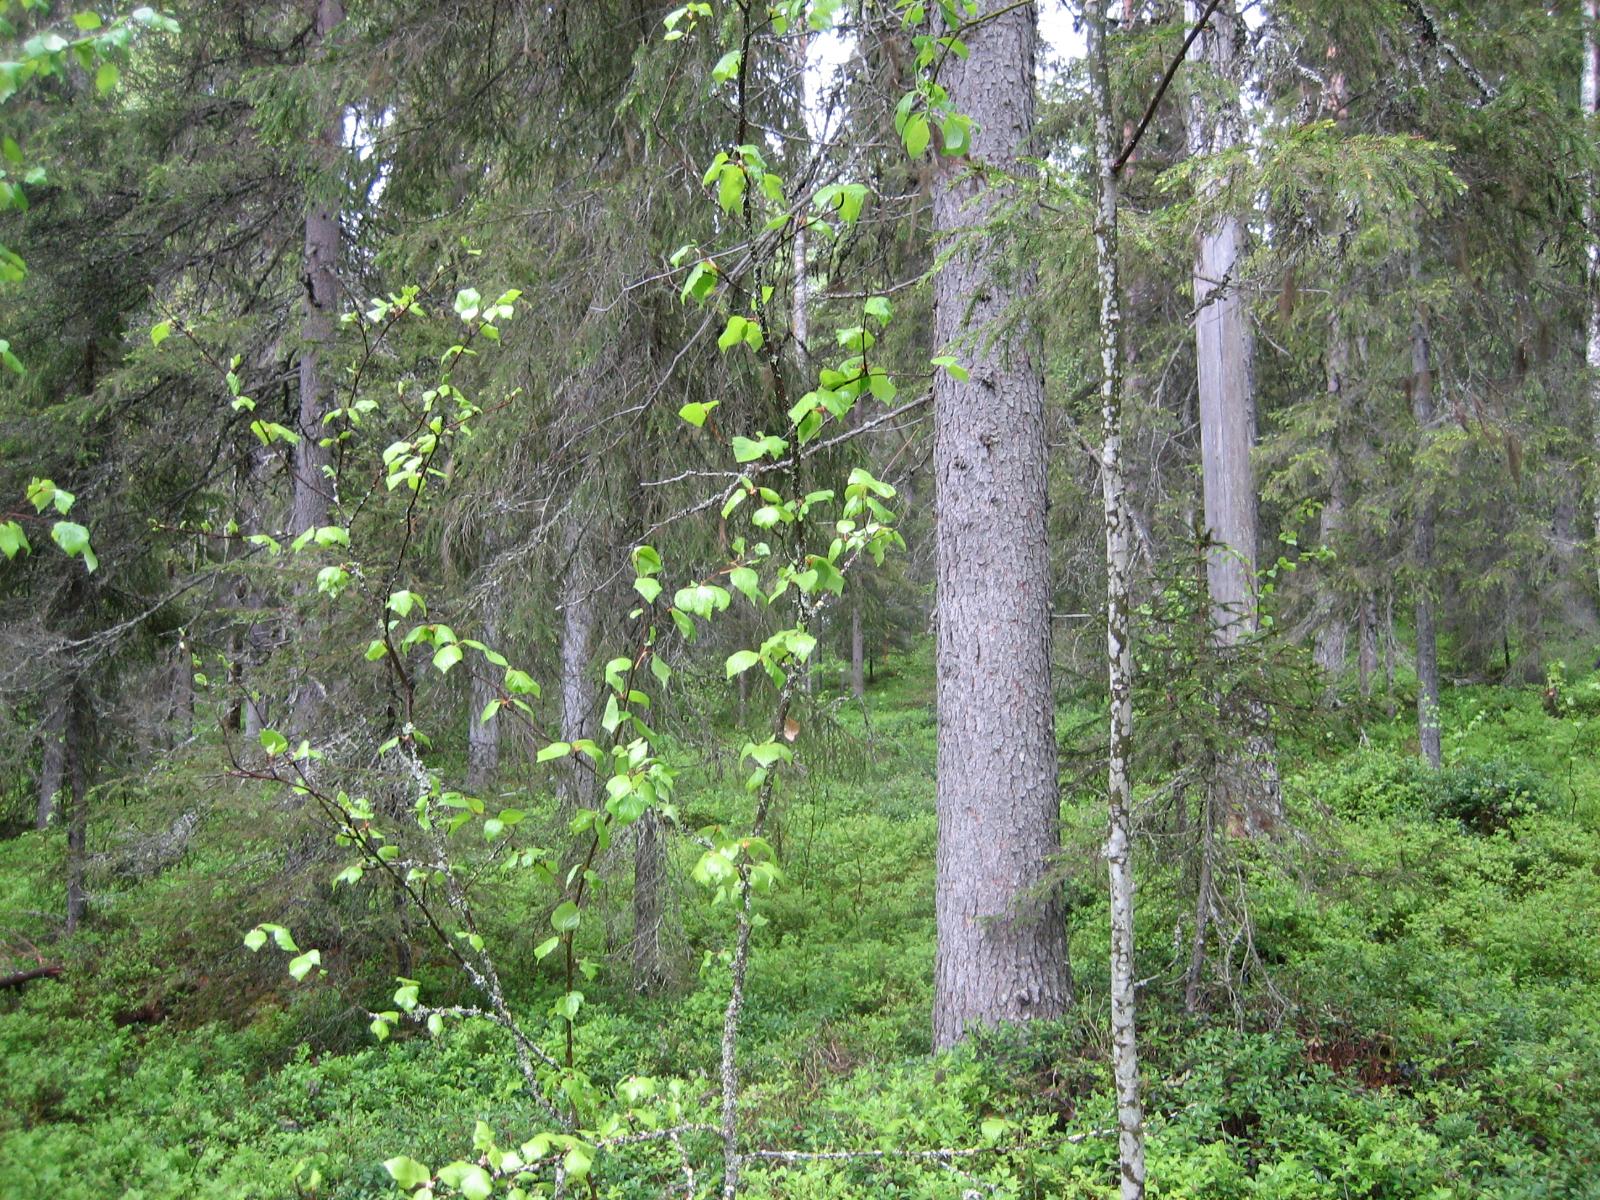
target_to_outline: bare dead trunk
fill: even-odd
[[[1143,1200],[1146,1174],[1142,1097],[1138,1069],[1134,943],[1134,885],[1131,836],[1134,660],[1132,641],[1132,536],[1122,453],[1122,328],[1118,243],[1118,182],[1114,163],[1120,146],[1115,135],[1105,46],[1106,22],[1102,4],[1085,5],[1091,86],[1094,97],[1097,170],[1096,259],[1100,298],[1099,323],[1103,431],[1101,466],[1106,547],[1108,662],[1110,725],[1108,748],[1108,832],[1105,850],[1109,879],[1111,934],[1110,971],[1111,1031],[1119,1132],[1120,1193],[1123,1200]]]
[[[1237,216],[1226,213],[1201,229],[1194,271],[1196,359],[1205,525],[1213,544],[1207,558],[1207,576],[1216,641],[1225,651],[1257,630],[1257,500],[1251,456],[1255,432],[1251,331],[1238,277],[1244,256],[1244,226]],[[1196,155],[1224,152],[1243,144],[1243,117],[1238,92],[1243,83],[1240,44],[1243,30],[1231,0],[1226,0],[1211,15],[1191,54],[1211,75],[1195,91],[1189,115],[1189,150]],[[1255,733],[1221,768],[1229,777],[1223,789],[1239,807],[1228,826],[1254,837],[1282,823],[1283,809],[1273,744],[1264,733]],[[1197,0],[1186,0],[1190,20],[1199,22],[1207,6]],[[1250,723],[1264,728],[1266,713],[1250,711]]]
[[[50,699],[42,729],[41,766],[36,811],[35,828],[41,830],[46,828],[57,809],[59,796],[65,778],[66,752],[65,739],[69,698],[63,697]]]
[[[468,705],[468,745],[467,786],[469,791],[479,793],[492,786],[499,769],[500,743],[500,722],[498,712],[483,720],[485,709],[499,694],[497,680],[479,668],[471,676]],[[498,590],[492,590],[486,600],[482,623],[481,641],[492,648],[498,649],[500,600]]]
[[[1252,340],[1238,276],[1244,252],[1244,230],[1238,216],[1219,216],[1200,232],[1194,271],[1195,327],[1205,526],[1217,544],[1208,558],[1208,581],[1216,627],[1225,645],[1256,628],[1257,501],[1250,455],[1254,439]],[[1235,89],[1239,84],[1238,21],[1230,0],[1213,14],[1191,53],[1215,76],[1196,92],[1190,116],[1189,149],[1195,155],[1221,153],[1242,144],[1242,118],[1237,94],[1217,95],[1218,89]],[[1189,0],[1190,18],[1198,21],[1205,5]]]
[[[958,245],[935,277],[935,345],[959,353],[971,372],[967,383],[940,371],[934,382],[937,576],[938,824],[934,1046],[949,1047],[977,1026],[1062,1015],[1070,1003],[1063,897],[1050,876],[1052,858],[1060,852],[1058,774],[1049,655],[1051,585],[1046,537],[1045,405],[1034,334],[1024,319],[999,338],[1001,322],[1026,311],[1034,285],[1026,265],[995,271],[1000,248],[977,236]],[[990,17],[964,35],[971,58],[950,57],[944,80],[955,106],[975,121],[972,160],[1009,170],[1027,150],[1033,128],[1036,31],[1033,7],[983,5]],[[984,224],[1004,201],[964,160],[939,158],[934,175],[934,229],[946,239]]]
[[[643,995],[660,991],[669,982],[670,976],[663,933],[666,907],[667,865],[665,830],[658,810],[650,807],[635,826],[632,971],[634,989]]]
[[[1419,742],[1421,754],[1430,767],[1438,769],[1442,755],[1439,707],[1440,691],[1433,593],[1436,506],[1432,493],[1432,482],[1423,471],[1414,520],[1414,556],[1417,575],[1415,609]],[[1411,379],[1412,406],[1420,444],[1424,449],[1431,438],[1434,410],[1430,336],[1425,318],[1420,315],[1413,322],[1411,333],[1412,374]]]

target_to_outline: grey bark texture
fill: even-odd
[[[1108,830],[1105,852],[1108,867],[1111,927],[1110,980],[1112,1054],[1119,1132],[1120,1194],[1123,1200],[1144,1200],[1146,1175],[1143,1108],[1138,1067],[1134,943],[1134,886],[1131,837],[1134,655],[1132,641],[1132,531],[1122,452],[1122,317],[1118,255],[1119,195],[1115,163],[1120,147],[1114,128],[1106,49],[1106,20],[1101,0],[1085,4],[1097,164],[1096,259],[1100,299],[1099,324],[1102,418],[1101,472],[1106,542],[1108,663],[1110,722],[1108,750]]]
[[[859,597],[852,603],[851,614],[851,641],[850,684],[853,697],[862,701],[865,696],[865,653],[863,623]]]
[[[578,517],[570,515],[564,536],[566,571],[562,586],[562,630],[559,647],[562,712],[562,739],[570,743],[591,737],[594,684],[590,674],[596,609],[591,566],[592,549],[587,543]],[[581,755],[569,756],[562,774],[560,798],[565,809],[570,811],[587,805],[592,788],[593,773]]]
[[[956,351],[971,370],[967,383],[940,372],[934,384],[937,576],[938,823],[934,1046],[949,1047],[977,1026],[1062,1015],[1070,1001],[1062,894],[1051,874],[1051,859],[1060,852],[1058,777],[1049,653],[1051,588],[1046,530],[1046,454],[1044,389],[1026,309],[1033,295],[1033,275],[1024,265],[1006,266],[994,241],[980,232],[962,240],[935,278],[935,344]],[[978,163],[1008,170],[1026,150],[1034,120],[1035,15],[1032,6],[1012,7],[994,1],[966,38],[971,57],[947,59],[944,81],[955,105],[976,123],[971,157]],[[1005,201],[959,159],[940,157],[933,185],[935,230],[946,240],[982,227]]]
[[[1256,581],[1258,502],[1251,459],[1255,433],[1251,329],[1238,278],[1244,255],[1244,227],[1237,215],[1226,213],[1212,218],[1199,232],[1194,272],[1196,362],[1205,526],[1213,543],[1206,562],[1215,638],[1224,651],[1257,630],[1258,624]],[[1239,146],[1244,140],[1241,102],[1243,25],[1231,0],[1224,0],[1208,18],[1190,53],[1205,73],[1191,98],[1187,135],[1191,155],[1213,155]],[[1254,733],[1241,748],[1220,763],[1214,791],[1229,807],[1229,830],[1255,837],[1282,823],[1282,798],[1271,739]],[[1207,5],[1187,0],[1188,19],[1200,22]],[[1251,711],[1250,724],[1263,725],[1265,713]]]
[[[327,377],[328,363],[335,336],[335,316],[338,303],[337,271],[340,246],[340,214],[333,198],[338,154],[343,143],[344,115],[341,108],[325,115],[313,156],[318,168],[310,188],[304,222],[303,279],[305,303],[301,329],[302,347],[299,363],[298,441],[295,446],[291,534],[328,524],[331,483],[325,470],[332,464],[331,451],[320,443],[327,434],[324,422],[332,392]],[[325,55],[328,41],[344,17],[341,0],[314,0],[315,54]]]
[[[1414,518],[1414,563],[1417,575],[1415,609],[1419,742],[1421,754],[1430,767],[1439,768],[1442,755],[1439,704],[1440,690],[1433,590],[1436,507],[1431,482],[1423,471]],[[1420,447],[1426,449],[1434,419],[1434,407],[1430,336],[1425,318],[1420,315],[1413,322],[1411,333],[1411,401]]]
[[[1257,503],[1251,459],[1255,431],[1252,370],[1252,339],[1238,276],[1244,251],[1244,231],[1238,216],[1227,214],[1212,219],[1199,233],[1194,271],[1195,331],[1205,523],[1216,544],[1208,559],[1208,581],[1218,636],[1228,645],[1255,628],[1255,573],[1257,561]],[[1243,124],[1237,92],[1240,70],[1238,40],[1243,30],[1230,0],[1218,7],[1193,46],[1192,57],[1209,69],[1210,78],[1195,90],[1189,116],[1189,151],[1195,155],[1216,154],[1243,143]],[[1205,5],[1188,0],[1190,20],[1199,20]]]
[[[1371,696],[1373,678],[1378,670],[1378,618],[1376,600],[1371,591],[1365,591],[1361,598],[1359,632],[1359,670],[1360,692],[1363,698]]]
[[[41,765],[36,810],[35,829],[44,830],[58,807],[60,793],[65,778],[66,756],[65,738],[68,700],[64,697],[50,701],[41,732]]]
[[[1341,589],[1324,575],[1314,645],[1314,658],[1318,666],[1334,680],[1344,672],[1348,653],[1349,617]],[[1336,428],[1331,449],[1328,498],[1321,513],[1321,539],[1324,545],[1335,546],[1344,532],[1347,482],[1341,441]],[[1345,389],[1349,347],[1337,309],[1329,320],[1328,339],[1325,355],[1326,398],[1331,411],[1339,414],[1341,426],[1346,402]]]
[[[1586,232],[1587,285],[1586,322],[1586,358],[1593,461],[1600,465],[1600,226],[1597,222],[1595,196],[1600,180],[1590,177],[1585,188],[1582,214]],[[1593,131],[1596,116],[1600,114],[1600,0],[1584,0],[1582,7],[1583,35],[1583,61],[1581,81],[1581,108]],[[1600,479],[1593,482],[1593,528],[1597,575],[1600,575]]]
[[[67,836],[65,929],[69,935],[77,930],[88,914],[88,898],[85,881],[86,860],[88,784],[93,726],[90,699],[82,685],[75,682],[66,697],[63,734],[65,802],[67,806]]]
[[[632,982],[635,990],[643,994],[650,994],[661,990],[671,979],[664,932],[666,905],[667,873],[666,832],[659,811],[650,807],[634,827],[635,842],[633,904]]]
[[[341,232],[336,183],[339,176],[338,158],[344,138],[344,112],[340,106],[325,114],[314,151],[315,168],[306,200],[303,261],[305,302],[301,328],[302,346],[299,363],[298,439],[294,448],[294,471],[290,533],[295,534],[329,524],[333,489],[331,449],[321,443],[330,433],[323,419],[338,403],[330,375],[335,336]],[[308,670],[298,669],[290,702],[290,725],[297,735],[311,732],[326,699],[326,686]],[[345,18],[341,0],[314,0],[314,55],[325,56],[333,33]]]
[[[481,719],[485,709],[499,694],[498,682],[481,667],[472,673],[469,695],[467,785],[469,791],[480,792],[492,786],[498,773],[500,754],[500,722],[498,712],[486,721]],[[501,597],[498,588],[491,590],[485,601],[482,622],[481,640],[492,648],[499,649]]]

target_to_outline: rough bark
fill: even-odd
[[[492,786],[498,772],[500,749],[500,722],[498,712],[486,721],[481,720],[485,707],[500,694],[494,677],[483,670],[476,670],[471,677],[469,696],[467,786],[469,791],[480,792]],[[500,597],[497,590],[493,590],[485,601],[481,638],[486,645],[498,649],[500,606]]]
[[[192,651],[187,638],[181,636],[174,651],[170,672],[170,693],[167,720],[168,746],[175,746],[193,735],[195,708],[194,668]]]
[[[329,524],[333,489],[331,448],[322,443],[331,434],[323,418],[338,404],[331,376],[338,294],[337,274],[341,241],[339,205],[337,201],[338,159],[344,137],[344,110],[337,105],[324,114],[313,155],[314,169],[308,190],[304,223],[303,274],[304,304],[299,365],[298,439],[294,448],[294,471],[290,534]],[[297,735],[312,731],[326,698],[326,687],[309,670],[299,669],[289,702],[291,727]],[[314,56],[326,56],[333,33],[344,19],[343,0],[311,0],[314,10]]]
[[[1373,678],[1378,668],[1378,617],[1375,596],[1368,590],[1362,594],[1360,612],[1358,660],[1359,664],[1360,693],[1363,698],[1371,696]]]
[[[1319,619],[1314,642],[1314,657],[1318,666],[1335,681],[1346,667],[1349,621],[1343,596],[1335,581],[1324,572],[1319,603]],[[1346,512],[1346,474],[1339,435],[1336,429],[1333,439],[1329,477],[1329,495],[1321,514],[1321,540],[1324,545],[1335,546],[1343,534]],[[1348,363],[1348,344],[1339,315],[1336,310],[1330,319],[1325,357],[1326,397],[1331,410],[1342,417],[1346,400],[1344,386]]]
[[[948,1048],[977,1026],[1063,1014],[1070,1001],[1062,895],[1051,876],[1050,859],[1060,852],[1058,778],[1049,659],[1050,581],[1046,526],[1045,404],[1034,336],[1025,319],[1034,281],[1026,266],[1005,267],[998,246],[976,233],[953,250],[935,278],[935,344],[959,352],[971,370],[965,383],[941,371],[934,383],[937,577],[938,823],[934,1045]],[[971,57],[947,59],[945,82],[955,106],[975,122],[972,156],[976,162],[1011,169],[1033,133],[1036,33],[1034,8],[991,3],[966,39]],[[933,184],[935,230],[945,239],[982,226],[1004,201],[959,159],[940,158]]]
[[[1595,196],[1600,180],[1591,178],[1583,191],[1583,218],[1586,231],[1587,284],[1586,325],[1586,358],[1593,461],[1600,467],[1600,226],[1597,222]],[[1590,135],[1594,136],[1596,116],[1600,116],[1600,0],[1585,0],[1582,7],[1583,25],[1583,61],[1581,91],[1582,111],[1590,125]],[[1600,577],[1600,479],[1591,483],[1593,493],[1596,570]]]
[[[865,650],[862,615],[859,596],[852,605],[851,616],[851,645],[850,680],[852,695],[858,700],[863,700],[865,696]]]
[[[339,213],[333,184],[339,152],[343,142],[344,115],[341,108],[325,114],[315,150],[316,174],[309,193],[304,221],[303,282],[305,302],[301,328],[302,346],[299,363],[298,441],[295,446],[291,534],[328,524],[331,484],[326,472],[333,462],[329,448],[320,444],[327,435],[324,422],[332,392],[327,376],[328,362],[334,341],[340,237]],[[315,53],[325,55],[328,41],[344,17],[342,0],[313,0]]]
[[[86,865],[88,778],[91,753],[92,715],[89,710],[89,699],[81,685],[75,683],[67,696],[63,735],[67,818],[66,902],[65,929],[68,934],[75,932],[87,916],[88,900],[85,879]]]
[[[1106,545],[1108,661],[1110,724],[1108,751],[1108,832],[1105,850],[1109,879],[1111,930],[1110,977],[1112,1054],[1119,1129],[1120,1192],[1123,1200],[1143,1200],[1146,1174],[1142,1099],[1138,1071],[1134,945],[1134,886],[1130,829],[1133,714],[1132,581],[1131,528],[1122,452],[1122,328],[1118,244],[1118,183],[1115,166],[1120,141],[1115,137],[1106,52],[1106,24],[1103,6],[1096,0],[1085,6],[1091,88],[1094,97],[1097,170],[1096,259],[1100,298],[1099,329],[1103,431],[1101,466]]]
[[[632,981],[636,991],[646,995],[659,991],[668,983],[670,975],[663,933],[666,906],[667,864],[665,831],[659,812],[653,808],[647,810],[635,827],[633,915]]]
[[[42,729],[41,766],[36,811],[35,829],[45,830],[57,808],[59,794],[65,778],[65,735],[67,711],[67,700],[63,698],[51,700]]]
[[[1440,691],[1433,589],[1436,508],[1431,482],[1423,471],[1414,517],[1414,564],[1416,572],[1415,612],[1419,742],[1421,755],[1432,768],[1441,766],[1441,736],[1439,714]],[[1411,400],[1420,446],[1425,447],[1434,421],[1434,409],[1430,335],[1425,318],[1419,314],[1411,326]]]
[[[591,552],[577,518],[571,516],[565,533],[566,569],[562,587],[563,622],[559,648],[562,710],[562,739],[570,743],[590,737],[594,685],[590,675],[594,626],[596,612],[590,565]],[[580,754],[568,758],[561,779],[561,802],[568,811],[587,805],[593,774]]]

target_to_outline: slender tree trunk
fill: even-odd
[[[594,688],[590,674],[596,609],[590,567],[592,549],[586,544],[578,517],[569,517],[565,535],[566,569],[563,585],[563,623],[559,649],[562,707],[562,738],[569,743],[592,737],[591,710]],[[571,811],[588,804],[593,773],[583,756],[573,754],[564,762],[560,799],[565,810]]]
[[[1378,668],[1378,616],[1375,598],[1369,590],[1361,596],[1358,657],[1359,665],[1360,693],[1364,699],[1371,696],[1372,680]]]
[[[858,700],[864,700],[866,683],[865,674],[865,651],[863,625],[859,595],[852,604],[851,615],[851,655],[850,678],[852,695]]]
[[[1591,177],[1583,191],[1583,218],[1586,230],[1587,282],[1586,327],[1586,363],[1588,370],[1588,394],[1591,423],[1591,456],[1598,476],[1590,482],[1593,493],[1596,570],[1600,576],[1600,223],[1597,219],[1595,197],[1600,181]],[[1595,122],[1600,113],[1600,0],[1584,0],[1582,7],[1583,31],[1583,59],[1580,106],[1589,125],[1591,139],[1596,135]]]
[[[1099,327],[1103,429],[1101,461],[1106,547],[1110,730],[1108,752],[1108,832],[1105,854],[1108,863],[1111,928],[1110,985],[1113,1068],[1117,1099],[1122,1200],[1143,1200],[1146,1174],[1142,1100],[1138,1070],[1134,941],[1134,887],[1130,828],[1134,661],[1131,628],[1132,593],[1130,516],[1122,456],[1122,337],[1118,251],[1118,182],[1114,163],[1120,146],[1114,132],[1106,47],[1106,24],[1102,0],[1089,0],[1085,5],[1091,85],[1094,96],[1097,170],[1096,259],[1100,298]]]
[[[1346,666],[1349,623],[1342,593],[1335,580],[1328,578],[1329,572],[1322,572],[1320,616],[1314,644],[1314,658],[1320,668],[1334,681],[1342,674]],[[1332,444],[1328,499],[1321,513],[1321,539],[1324,545],[1335,546],[1342,535],[1345,521],[1346,477],[1340,433],[1337,426]],[[1326,396],[1330,410],[1339,414],[1341,426],[1345,401],[1344,386],[1348,365],[1348,344],[1339,314],[1336,310],[1330,319],[1326,355]]]
[[[294,448],[294,474],[290,533],[295,534],[329,524],[333,489],[331,449],[322,443],[329,435],[324,419],[337,403],[330,377],[338,296],[337,272],[340,254],[340,207],[337,200],[338,158],[344,137],[344,112],[340,106],[325,114],[315,150],[316,170],[310,182],[304,225],[303,283],[305,300],[301,329],[302,347],[299,364],[298,440]],[[291,725],[298,734],[311,731],[326,697],[325,685],[308,670],[298,670],[291,700]],[[312,0],[315,16],[315,55],[326,55],[332,35],[344,18],[342,0]]]
[[[469,792],[480,792],[491,787],[498,773],[500,752],[500,726],[498,713],[483,721],[482,716],[488,704],[500,694],[495,680],[480,671],[475,671],[471,678],[469,695],[467,784]],[[500,607],[500,596],[497,589],[492,589],[485,601],[481,638],[486,645],[498,649]]]
[[[1417,575],[1415,609],[1419,742],[1422,756],[1431,768],[1439,768],[1441,761],[1441,737],[1439,707],[1440,690],[1433,590],[1436,509],[1431,482],[1425,470],[1420,481],[1414,521],[1414,556]],[[1434,414],[1430,335],[1425,318],[1419,314],[1413,323],[1411,333],[1411,400],[1420,446],[1425,448],[1431,436]]]
[[[1200,231],[1194,268],[1195,327],[1203,502],[1206,528],[1213,543],[1206,564],[1216,641],[1225,651],[1257,629],[1257,500],[1251,455],[1255,432],[1251,334],[1238,276],[1244,257],[1244,226],[1235,214],[1215,218]],[[1243,84],[1239,47],[1243,29],[1231,0],[1223,0],[1196,40],[1192,55],[1211,75],[1194,93],[1189,116],[1189,150],[1196,155],[1221,153],[1243,144],[1243,115],[1238,91]],[[1220,763],[1220,791],[1234,808],[1228,827],[1255,837],[1282,823],[1282,798],[1271,739],[1259,731],[1248,736],[1243,747]],[[1267,715],[1252,704],[1246,716],[1250,725],[1263,729]],[[1190,20],[1199,21],[1207,6],[1197,0],[1186,0]]]
[[[173,747],[192,736],[195,701],[192,653],[187,637],[181,635],[174,651],[170,674],[170,691],[167,718],[167,745]]]
[[[37,800],[35,829],[44,830],[57,809],[59,796],[65,779],[66,757],[66,730],[69,698],[51,698],[42,728],[41,767]]]
[[[310,185],[304,222],[303,282],[305,301],[301,330],[302,346],[299,364],[299,410],[295,461],[291,534],[328,524],[331,483],[327,473],[332,463],[331,451],[321,443],[328,435],[324,422],[332,392],[326,373],[335,335],[335,318],[338,301],[337,273],[340,251],[340,213],[336,198],[337,161],[344,137],[344,114],[341,108],[324,115],[315,155],[318,170]],[[314,0],[316,54],[326,54],[329,39],[344,18],[342,0]]]
[[[1058,772],[1049,655],[1051,586],[1046,532],[1045,405],[1034,334],[1023,319],[1002,339],[999,323],[1027,310],[1033,288],[1032,274],[1023,263],[1003,272],[994,269],[1001,249],[980,236],[958,244],[935,277],[935,344],[961,353],[971,370],[967,383],[940,371],[934,384],[937,576],[938,819],[934,1046],[948,1047],[982,1024],[1062,1015],[1070,1003],[1063,896],[1050,878],[1051,858],[1060,852]],[[943,80],[956,107],[974,120],[973,162],[1011,169],[1033,133],[1036,34],[1034,9],[991,2],[965,39],[971,58],[949,57]],[[983,225],[1005,203],[965,161],[940,157],[933,184],[935,230],[946,238]]]
[[[633,906],[633,948],[632,957],[633,985],[636,991],[646,995],[658,991],[668,983],[670,975],[663,935],[667,878],[666,833],[659,811],[650,807],[634,827],[635,838]]]
[[[88,811],[88,790],[92,729],[92,715],[89,709],[89,699],[83,686],[75,682],[67,695],[63,737],[68,810],[67,819],[66,899],[65,928],[69,935],[78,929],[88,914],[88,900],[85,882]]]

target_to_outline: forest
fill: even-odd
[[[0,0],[0,1195],[5,1200],[990,1200],[1600,1198],[1600,0],[168,0],[163,5]]]

